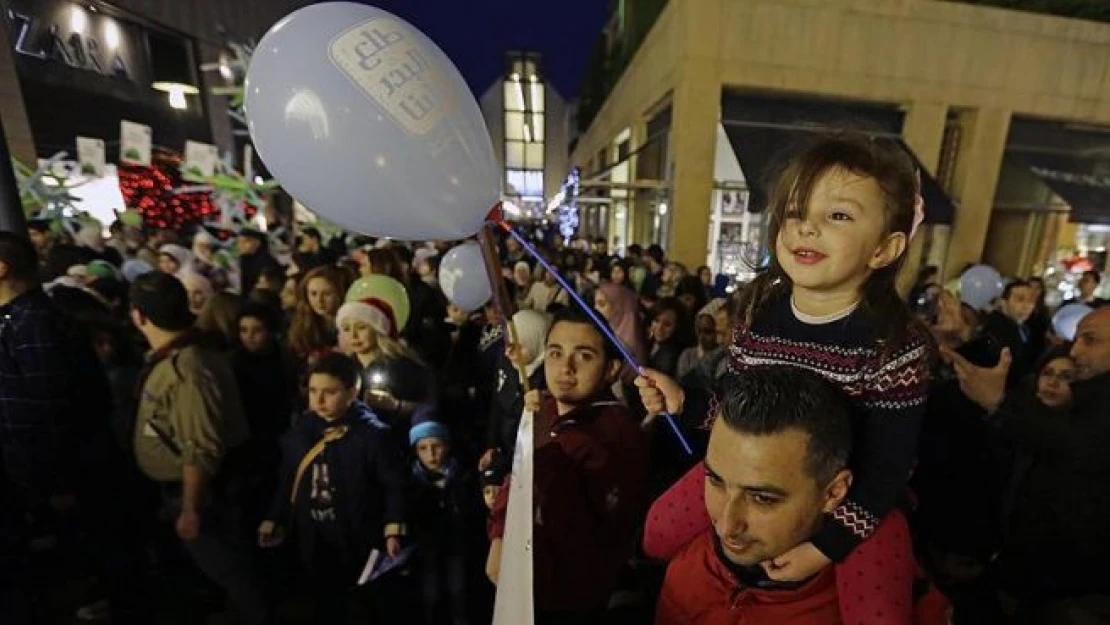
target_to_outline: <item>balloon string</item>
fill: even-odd
[[[617,348],[628,365],[634,369],[639,376],[645,377],[644,370],[620,340],[612,332],[608,326],[580,296],[575,288],[572,288],[558,271],[540,255],[538,251],[522,236],[504,220],[495,220],[498,226],[519,242],[522,246],[546,271],[552,275],[564,290],[591,319],[595,325]],[[663,416],[687,454],[693,456],[692,448],[676,422],[674,415],[664,411]]]

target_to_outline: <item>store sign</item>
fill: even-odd
[[[12,33],[13,50],[21,55],[47,61],[62,63],[71,67],[113,77],[132,80],[133,54],[139,48],[130,36],[131,28],[110,17],[88,11],[82,6],[66,2],[32,2],[23,4],[27,10],[19,9],[14,2],[8,12]]]

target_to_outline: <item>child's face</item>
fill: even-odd
[[[268,345],[270,341],[270,332],[264,323],[259,318],[247,316],[240,319],[239,326],[239,334],[240,342],[247,351],[253,353],[257,353],[263,351]]]
[[[860,176],[841,168],[830,168],[820,175],[814,184],[804,216],[800,210],[789,210],[776,240],[776,254],[779,262],[796,287],[819,292],[859,291],[871,272],[893,263],[905,248],[905,234],[885,236],[886,209],[884,193],[873,178]]]
[[[449,443],[440,438],[430,437],[417,441],[416,446],[416,452],[419,459],[424,468],[430,471],[437,471],[441,470],[445,463],[449,450]]]
[[[598,330],[588,323],[558,322],[551,330],[548,337],[544,362],[546,380],[550,391],[556,400],[560,414],[565,414],[575,407],[593,401],[608,383],[614,379],[620,368],[620,362],[608,358],[604,349],[604,339]]]
[[[311,410],[325,420],[331,421],[341,418],[355,399],[356,389],[345,387],[341,380],[330,375],[322,374],[313,374],[310,378],[308,383],[309,405]]]
[[[362,321],[345,319],[340,328],[340,340],[353,354],[364,354],[373,351],[378,346],[377,334],[370,325]]]
[[[488,485],[483,487],[483,496],[486,507],[492,510],[502,487],[500,486]]]
[[[1020,324],[1025,322],[1031,315],[1035,306],[1035,302],[1034,293],[1031,287],[1026,286],[1012,288],[1009,297],[1003,300],[1001,307],[1004,313],[1013,320]]]

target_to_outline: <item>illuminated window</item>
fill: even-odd
[[[516,112],[506,112],[505,117],[505,138],[509,141],[521,141],[526,140],[524,126],[524,114]]]
[[[510,188],[510,191],[520,196],[533,197],[543,197],[543,172],[532,170],[520,170],[510,169],[506,171],[506,181]]]
[[[523,168],[526,166],[525,161],[525,143],[518,141],[506,141],[506,148],[505,166],[508,168]]]

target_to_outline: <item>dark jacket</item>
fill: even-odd
[[[245,415],[253,437],[258,443],[268,446],[276,446],[280,438],[288,428],[293,419],[296,402],[297,384],[292,357],[275,344],[262,353],[252,353],[240,348],[233,353],[233,368],[238,385]]]
[[[491,402],[486,437],[486,449],[494,449],[511,462],[515,449],[517,434],[524,405],[524,399],[518,371],[508,358],[502,353],[498,368],[494,389],[494,395]],[[529,382],[531,389],[546,389],[546,380],[543,368],[539,367],[530,377]]]
[[[635,551],[637,530],[642,524],[647,503],[648,445],[643,432],[624,406],[610,399],[603,399],[556,418],[551,428],[549,441],[535,450],[533,499],[536,520],[533,531],[535,604],[537,613],[595,613],[605,610],[625,564]],[[492,516],[491,532],[494,537],[502,535],[510,488],[504,486]],[[555,411],[553,399],[544,409]]]
[[[919,501],[915,522],[919,535],[932,546],[946,552],[982,558],[984,563],[996,549],[999,537],[998,516],[1004,470],[1002,452],[992,439],[989,428],[983,420],[984,411],[962,392],[951,367],[939,363],[935,369],[918,444],[917,463],[910,484]],[[996,349],[980,338],[965,344],[955,351],[978,366],[993,366],[997,361]]]
[[[425,365],[409,358],[402,357],[393,359],[379,359],[362,370],[363,389],[368,391],[374,388],[380,388],[387,391],[399,400],[411,403],[422,403],[434,401],[437,387],[433,372]],[[399,440],[403,440],[402,449],[407,447],[407,434],[410,426],[409,417],[394,412],[378,411],[378,417],[392,429],[391,435],[397,436]],[[380,374],[383,380],[381,384],[374,385],[373,380],[375,374]]]
[[[363,563],[371,550],[383,546],[387,524],[402,524],[406,518],[403,461],[387,442],[387,427],[362,403],[356,402],[341,419],[329,422],[310,412],[300,419],[282,439],[282,460],[277,490],[272,501],[268,518],[291,529],[304,562],[312,567],[318,553],[344,554],[347,568],[355,569]],[[305,472],[298,487],[296,503],[291,502],[297,469],[303,458],[322,437],[329,427],[348,426],[347,434],[327,446],[321,456],[326,461],[331,481],[335,490],[336,535],[321,535],[311,517],[310,496],[313,487],[311,470]]]
[[[434,367],[438,368],[446,359],[450,344],[450,331],[445,321],[447,301],[444,294],[418,279],[412,279],[406,287],[411,303],[411,312],[409,320],[402,333],[407,343],[423,358]]]
[[[1029,343],[1028,330],[999,311],[993,311],[985,319],[981,333],[990,340],[999,351],[1004,348],[1009,348],[1013,359],[1010,371],[1007,380],[1007,388],[1014,388],[1032,371],[1033,359]]]
[[[439,416],[452,431],[462,435],[468,445],[480,444],[483,432],[479,427],[488,411],[493,387],[494,371],[486,368],[479,351],[482,328],[477,322],[469,321],[460,326],[448,326],[454,330],[448,354],[438,377],[438,404],[446,409]],[[465,457],[458,444],[463,440],[456,440],[455,450],[457,459]],[[467,452],[481,451],[468,448]]]
[[[671,340],[654,346],[649,359],[650,367],[667,375],[672,377],[676,375],[678,366],[678,362],[681,355],[685,348],[678,340]]]
[[[433,474],[426,470],[417,458],[412,464],[409,490],[410,532],[424,550],[432,549],[466,557],[474,557],[480,554],[480,546],[484,546],[484,536],[486,511],[476,475],[452,459],[447,464],[442,475]],[[435,485],[438,480],[445,480],[442,487]]]
[[[0,309],[0,490],[0,497],[11,496],[28,503],[42,501],[67,480],[87,476],[74,473],[81,464],[77,455],[92,452],[91,439],[111,444],[112,399],[109,384],[82,328],[64,315],[41,289],[35,289],[17,297]]]
[[[1104,570],[1110,558],[1110,452],[1110,421],[1107,417],[1107,408],[1110,404],[1110,372],[1089,380],[1072,383],[1074,406],[1064,413],[1051,410],[1037,399],[1031,390],[1011,393],[990,420],[1001,440],[1033,458],[1015,494],[1007,524],[1008,530],[999,561],[1006,589],[1033,599],[1068,597],[1110,593],[1110,578]]]

